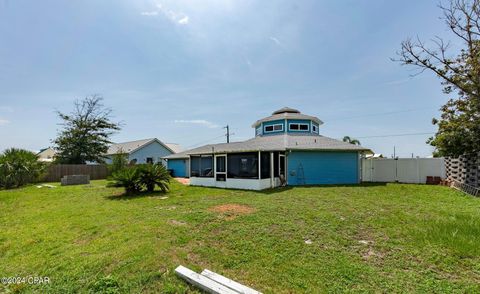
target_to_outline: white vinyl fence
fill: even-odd
[[[367,182],[390,182],[413,183],[426,183],[427,176],[431,176],[445,178],[445,163],[444,158],[407,158],[403,159],[362,159],[362,181]]]

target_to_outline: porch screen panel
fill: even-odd
[[[228,154],[227,159],[227,174],[228,178],[235,178],[254,179],[258,179],[258,153],[239,153],[237,154]]]
[[[262,152],[261,155],[261,178],[264,179],[266,178],[270,178],[270,153],[268,152]]]
[[[191,156],[191,176],[194,177],[199,177],[200,175],[200,157],[198,156]]]
[[[191,156],[191,176],[194,177],[213,177],[213,156]]]

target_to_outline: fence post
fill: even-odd
[[[420,161],[418,157],[416,157],[416,166],[417,178],[416,176],[417,180],[416,183],[422,183],[422,180],[420,178]]]

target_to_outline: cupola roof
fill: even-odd
[[[298,110],[291,108],[287,107],[283,107],[283,108],[273,112],[271,116],[266,117],[256,121],[252,126],[254,128],[258,126],[260,124],[264,122],[273,121],[283,119],[307,120],[310,120],[318,124],[318,125],[322,125],[323,123],[320,119],[316,117],[303,114]]]

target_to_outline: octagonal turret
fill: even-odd
[[[319,126],[324,123],[317,117],[302,114],[299,110],[287,107],[284,107],[273,112],[271,116],[257,120],[252,126],[256,131],[256,136],[276,135],[288,133],[311,135],[319,135]]]

